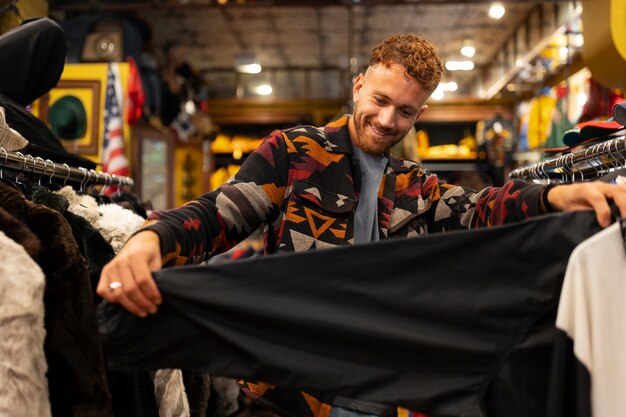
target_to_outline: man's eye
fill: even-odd
[[[374,99],[377,104],[381,105],[385,104],[385,100],[381,98],[377,97],[374,98]]]

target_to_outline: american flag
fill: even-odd
[[[113,63],[108,65],[108,69],[104,116],[104,136],[102,158],[103,172],[123,176],[129,176],[129,166],[128,161],[125,155],[124,146],[122,108],[123,103],[122,99],[120,78],[117,64]],[[114,185],[105,187],[103,191],[105,195],[111,195],[118,187]]]

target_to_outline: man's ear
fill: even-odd
[[[414,122],[417,121],[428,107],[429,106],[425,104],[423,105],[422,105],[420,109],[419,109]]]
[[[353,92],[353,101],[357,101],[359,93],[365,82],[365,75],[362,73],[360,73],[354,82],[353,87],[352,94]]]

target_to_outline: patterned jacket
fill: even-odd
[[[353,243],[354,214],[359,201],[360,187],[359,165],[353,153],[347,123],[348,115],[321,128],[305,126],[274,132],[248,157],[237,174],[221,187],[179,208],[164,212],[154,212],[145,227],[159,233],[164,266],[202,262],[215,254],[228,250],[260,227],[264,228],[266,253],[301,251]],[[501,188],[489,188],[479,191],[446,184],[414,162],[390,158],[381,182],[378,197],[378,226],[381,239],[420,236],[434,232],[494,225],[525,219],[545,212],[540,197],[545,187],[512,181]],[[295,392],[283,387],[249,383],[244,387],[249,393],[279,412],[300,417],[326,417],[331,407],[308,394]]]
[[[200,262],[231,248],[259,227],[265,227],[266,253],[301,251],[353,243],[354,213],[359,202],[360,174],[358,162],[354,156],[347,125],[348,115],[321,128],[306,126],[273,132],[246,160],[237,174],[221,187],[179,208],[164,212],[153,212],[146,227],[160,234],[164,265],[169,266]],[[379,234],[381,238],[413,237],[441,231],[495,225],[524,219],[543,213],[540,197],[544,187],[511,180],[501,188],[487,188],[479,192],[444,183],[415,162],[390,158],[380,186],[378,204]]]

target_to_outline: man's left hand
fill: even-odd
[[[612,222],[610,209],[608,200],[612,200],[619,209],[621,217],[626,217],[626,184],[612,184],[595,181],[597,182],[578,183],[563,185],[559,185],[549,190],[547,197],[548,201],[555,209],[563,211],[588,210],[594,210],[599,224],[603,227],[607,226]]]

